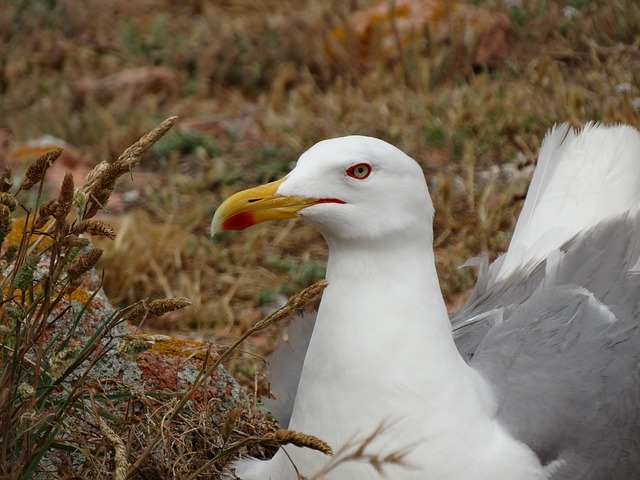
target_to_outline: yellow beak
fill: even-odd
[[[295,196],[288,196],[276,195],[278,188],[286,180],[284,178],[277,181],[236,193],[223,202],[215,212],[211,225],[211,237],[220,231],[235,230],[242,230],[258,223],[271,220],[296,218],[299,210],[318,203],[318,199]]]

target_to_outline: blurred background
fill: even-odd
[[[148,153],[131,177],[122,179],[105,215],[118,232],[116,241],[102,240],[105,289],[114,305],[125,306],[146,297],[189,297],[195,305],[146,324],[145,329],[220,344],[236,337],[293,293],[323,277],[326,250],[320,235],[301,221],[265,224],[243,232],[230,232],[211,240],[208,233],[212,214],[223,199],[236,191],[282,177],[305,149],[322,139],[349,134],[372,135],[391,142],[416,159],[424,169],[436,207],[435,244],[442,289],[451,308],[458,306],[474,283],[473,270],[457,268],[468,258],[487,250],[493,255],[506,249],[544,133],[557,121],[579,126],[590,120],[640,125],[640,5],[634,0],[482,0],[462,2],[439,0],[351,1],[333,0],[139,0],[5,0],[0,3],[0,166],[10,164],[16,174],[50,146],[64,146],[64,155],[49,172],[46,187],[55,195],[66,170],[72,170],[79,186],[87,172],[102,160],[111,160],[167,116],[179,115],[178,124]],[[243,355],[260,358],[272,348],[279,333],[271,329],[253,336]],[[263,363],[238,362],[232,367],[239,378],[250,382]]]

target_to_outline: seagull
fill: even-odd
[[[433,227],[434,209],[421,166],[406,154],[383,140],[361,136],[349,136],[322,141],[306,151],[284,179],[231,195],[215,212],[210,231],[241,230],[263,221],[301,217],[319,229],[329,248],[325,289],[315,318],[299,318],[288,343],[275,352],[270,378],[278,399],[271,404],[281,427],[317,436],[339,451],[376,432],[366,449],[382,457],[402,453],[402,464],[377,466],[365,461],[344,462],[327,470],[328,458],[317,450],[284,446],[269,460],[243,459],[236,464],[236,474],[243,480],[296,480],[320,475],[326,479],[468,480],[623,480],[640,478],[640,241],[640,133],[630,126],[606,126],[591,123],[576,131],[566,125],[556,126],[546,134],[524,205],[507,252],[489,265],[486,258],[477,259],[478,281],[466,304],[450,318],[445,307],[434,262]]]

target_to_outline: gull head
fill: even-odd
[[[261,222],[269,220],[303,217],[316,227],[326,239],[353,240],[377,239],[431,224],[433,208],[422,170],[414,160],[397,148],[382,140],[363,136],[347,136],[319,142],[300,157],[295,168],[281,180],[234,194],[221,204],[214,216],[211,226],[211,234],[227,230],[240,230]]]

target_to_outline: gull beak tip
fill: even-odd
[[[223,225],[221,216],[219,213],[220,209],[217,209],[211,222],[210,229],[210,238],[212,238],[213,239],[215,235],[223,231]]]

